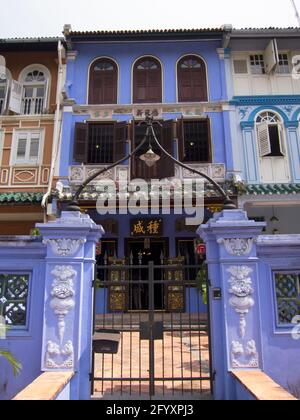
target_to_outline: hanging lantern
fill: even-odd
[[[152,148],[150,147],[148,151],[144,154],[140,156],[140,159],[145,162],[145,164],[149,167],[150,167],[154,166],[156,162],[160,160],[160,156],[153,152]]]
[[[200,257],[204,257],[206,253],[206,248],[205,244],[201,243],[197,243],[199,244],[196,244],[196,249],[195,247],[196,254],[200,256]]]
[[[96,254],[97,256],[101,255],[102,251],[101,242],[98,242],[96,245]]]

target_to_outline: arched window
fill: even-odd
[[[259,149],[260,157],[280,157],[285,156],[284,133],[280,118],[276,114],[272,112],[267,111],[258,115],[256,120],[258,141],[258,145]]]
[[[0,55],[0,115],[4,115],[6,111],[8,106],[8,97],[9,89],[12,78],[11,72],[9,70],[6,66],[6,62],[4,57]]]
[[[4,113],[6,106],[7,90],[8,82],[7,78],[5,74],[0,74],[0,115]]]
[[[280,118],[276,113],[268,111],[264,111],[257,116],[256,121],[256,127],[259,161],[259,165],[261,182],[266,183],[283,183],[290,182],[290,170],[284,130],[284,126]]]
[[[160,62],[156,59],[151,57],[143,57],[135,63],[133,71],[133,103],[162,103],[162,70]]]
[[[196,56],[190,55],[192,56],[186,56],[181,59],[178,64],[177,72],[178,82],[178,102],[208,102],[207,84],[206,67],[204,61],[200,58]]]
[[[47,97],[49,85],[49,73],[46,69],[40,68],[37,66],[28,70],[23,73],[22,82],[23,86],[22,103],[22,107],[21,114],[41,114],[46,112],[47,106]]]
[[[117,97],[118,73],[118,69],[116,63],[112,60],[107,58],[103,58],[95,61],[92,65],[90,69],[89,90],[89,104],[117,104]]]

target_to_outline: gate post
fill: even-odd
[[[262,369],[260,321],[258,286],[258,262],[256,241],[265,224],[249,220],[246,213],[241,210],[226,210],[216,215],[205,225],[200,226],[197,233],[206,242],[208,271],[210,284],[209,294],[211,317],[211,343],[212,363],[214,378],[214,399],[235,399],[235,388],[233,379],[230,373],[234,370],[249,369]]]
[[[104,232],[102,227],[96,225],[88,215],[84,215],[79,212],[62,212],[61,218],[44,224],[37,224],[47,249],[45,276],[45,292],[41,371],[72,371],[76,373],[71,384],[71,400],[86,400],[91,398],[90,385],[91,359],[93,296],[92,290],[94,277],[95,253],[96,244]]]

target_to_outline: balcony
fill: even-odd
[[[0,188],[3,189],[7,188],[11,189],[15,189],[27,187],[44,188],[48,186],[50,171],[50,166],[2,166],[0,169]]]
[[[41,114],[43,113],[44,105],[44,97],[35,97],[31,98],[23,98],[22,103],[21,114],[26,115],[32,115]]]
[[[69,180],[72,185],[80,185],[89,177],[102,168],[105,169],[105,165],[75,165],[70,167],[69,172]],[[203,172],[212,178],[217,182],[222,183],[225,181],[226,169],[224,164],[206,163],[208,164],[189,164],[189,166],[199,171]],[[109,179],[115,181],[126,179],[130,180],[130,173],[129,166],[121,165],[104,173],[93,181],[92,184],[95,184],[102,179]],[[195,174],[176,165],[175,168],[175,178],[182,179],[189,179],[197,177]]]

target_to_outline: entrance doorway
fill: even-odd
[[[147,268],[142,268],[153,262],[155,266],[159,266],[154,270],[154,281],[159,282],[159,284],[154,284],[154,307],[156,311],[165,310],[165,289],[163,283],[163,272],[159,267],[164,264],[164,260],[168,257],[168,239],[156,239],[147,238],[143,239],[130,239],[126,240],[126,255],[130,265],[137,267],[132,270],[132,283],[129,289],[129,311],[149,311],[149,285],[147,284],[148,276],[148,272]]]

